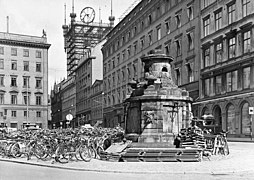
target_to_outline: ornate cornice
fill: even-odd
[[[10,40],[4,39],[0,39],[0,44],[10,45],[15,46],[33,47],[37,48],[50,49],[48,48],[52,45],[51,44],[43,43],[39,43],[26,41]]]

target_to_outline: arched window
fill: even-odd
[[[162,72],[168,72],[168,69],[165,67],[163,67],[162,70]]]
[[[241,113],[241,132],[242,134],[246,134],[249,135],[250,133],[250,125],[249,110],[249,105],[246,101],[242,106]]]
[[[209,111],[207,107],[203,108],[201,115],[202,116],[206,114],[209,114]]]
[[[235,114],[235,107],[231,104],[230,104],[227,109],[226,111],[227,121],[226,120],[227,124],[227,131],[229,131],[229,134],[236,134],[236,129]]]

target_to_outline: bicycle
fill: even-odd
[[[214,142],[213,153],[214,155],[219,154],[228,155],[229,153],[229,148],[226,136],[228,132],[221,132],[221,133],[216,135]]]

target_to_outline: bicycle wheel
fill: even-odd
[[[48,153],[46,147],[40,144],[36,144],[34,147],[33,152],[34,150],[34,154],[38,159],[42,160],[46,160],[47,156],[48,158]]]
[[[86,162],[89,162],[92,158],[91,153],[90,155],[91,152],[89,148],[90,147],[88,147],[85,145],[81,145],[79,148],[79,152],[80,156],[82,159],[83,160]]]
[[[67,159],[67,154],[65,154],[69,151],[68,150],[66,146],[58,146],[55,153],[55,159],[57,162],[64,163],[68,163],[69,161],[68,157]]]
[[[21,156],[22,155],[19,144],[17,143],[15,143],[11,145],[10,150],[11,155],[16,158]]]

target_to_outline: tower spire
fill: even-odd
[[[72,13],[74,13],[74,0],[72,0]]]
[[[110,27],[113,27],[114,26],[114,22],[115,18],[113,15],[113,11],[112,8],[113,10],[112,0],[111,1],[111,16],[109,18],[110,23]]]
[[[66,2],[64,5],[64,25],[66,25]]]
[[[74,0],[72,0],[72,13],[70,13],[71,21],[71,23],[75,22],[76,14],[74,12]]]

